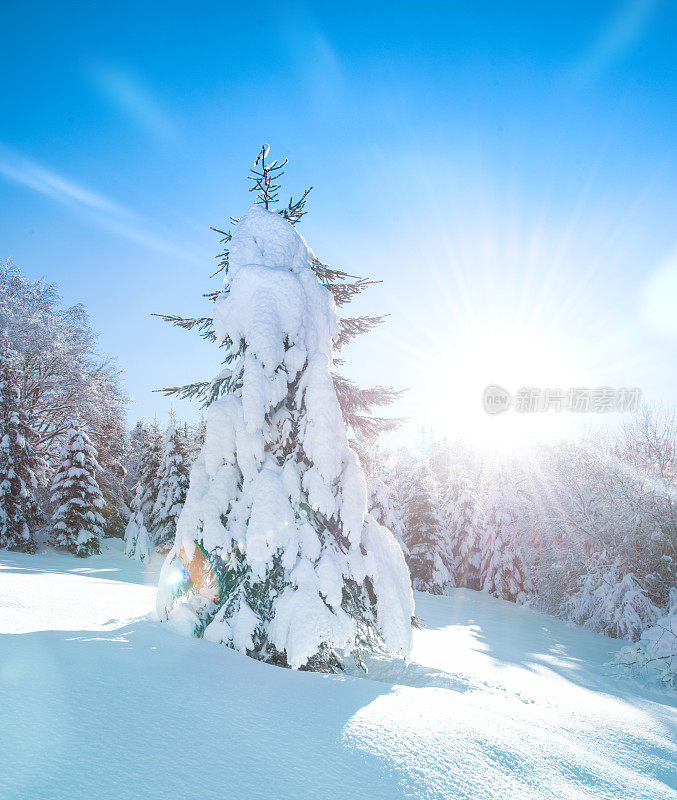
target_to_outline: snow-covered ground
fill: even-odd
[[[416,633],[411,666],[372,665],[368,678],[293,672],[257,662],[217,644],[180,637],[148,616],[153,608],[157,565],[147,569],[123,556],[117,543],[108,543],[105,555],[82,560],[49,552],[33,556],[0,552],[0,792],[2,800],[212,799],[345,800],[400,797],[497,799],[602,798],[617,800],[677,798],[677,705],[674,695],[614,676],[605,664],[621,645],[529,610],[464,589],[448,597],[416,596],[417,610],[427,626]]]

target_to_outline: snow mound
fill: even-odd
[[[415,631],[411,666],[385,661],[368,663],[371,680],[345,675],[321,675],[278,669],[204,640],[195,642],[171,634],[148,617],[155,597],[146,566],[118,551],[86,560],[50,552],[33,556],[0,551],[0,796],[5,800],[122,800],[162,800],[179,795],[183,800],[298,798],[310,800],[396,800],[674,800],[677,792],[677,729],[675,695],[610,675],[605,663],[621,643],[471,590],[453,590],[450,596],[416,595],[417,608],[427,627]]]

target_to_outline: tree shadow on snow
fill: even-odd
[[[110,566],[110,554],[106,553],[85,558],[79,558],[71,554],[50,550],[33,555],[4,551],[0,551],[0,575],[4,572],[15,574],[71,574],[114,581],[144,585],[156,585],[164,557],[158,556],[143,564],[132,560],[121,554],[119,556],[120,565]]]
[[[178,792],[184,800],[220,800],[224,797],[360,797],[366,789],[370,798],[381,800],[406,796],[404,791],[385,764],[343,742],[343,732],[349,719],[391,689],[380,684],[344,676],[296,672],[256,661],[216,643],[181,636],[149,618],[121,622],[106,630],[56,630],[0,635],[0,730],[15,716],[22,722],[13,739],[11,778],[17,782],[4,797],[51,796],[77,796],[102,774],[109,775],[108,789],[130,796],[174,797]],[[24,686],[30,674],[30,693]]]
[[[495,598],[485,593],[466,589],[457,589],[449,596],[442,597],[416,593],[417,611],[423,616],[424,630],[463,629],[465,636],[471,638],[470,648],[478,654],[491,659],[498,668],[517,667],[535,675],[546,670],[577,686],[623,699],[631,704],[636,699],[644,698],[670,704],[674,699],[663,690],[619,673],[608,664],[618,650],[629,643],[608,638],[535,610]],[[468,638],[463,643],[468,646]]]

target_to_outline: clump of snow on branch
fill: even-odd
[[[227,394],[209,407],[204,447],[191,473],[190,488],[178,525],[175,544],[166,562],[157,597],[160,616],[191,621],[195,632],[262,659],[298,668],[331,668],[345,653],[378,646],[407,658],[410,650],[413,603],[409,577],[402,553],[391,533],[366,513],[366,485],[357,457],[350,448],[330,370],[337,323],[333,300],[312,271],[313,256],[302,237],[278,214],[254,205],[235,227],[230,244],[230,266],[223,292],[214,305],[214,329],[219,340],[230,343],[232,358]],[[177,556],[185,563],[197,557],[198,544],[218,574],[222,589],[218,603],[187,591],[172,580]]]

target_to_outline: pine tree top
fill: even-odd
[[[375,416],[373,408],[391,405],[402,393],[381,385],[362,390],[353,382],[336,372],[333,376],[346,423],[358,436],[372,438],[401,425],[402,419]],[[221,375],[212,380],[197,381],[186,385],[169,387],[159,390],[170,396],[177,396],[183,399],[198,399],[205,408],[229,389],[229,370],[233,357],[229,338],[217,336],[211,316],[199,317],[184,317],[172,314],[157,314],[162,320],[187,330],[195,330],[205,339],[216,343],[224,350],[223,363],[226,368]],[[287,161],[270,160],[270,147],[265,143],[260,150],[249,178],[252,184],[250,190],[256,193],[256,204],[267,210],[272,210],[279,198],[280,183]],[[343,307],[376,281],[353,275],[325,264],[311,254],[312,268],[320,281],[331,293],[337,307]],[[368,332],[383,321],[385,316],[358,316],[340,318],[333,345],[338,351],[357,336]],[[232,232],[212,228],[223,236],[221,241],[226,247],[219,257],[219,267],[213,275],[223,272],[226,277],[224,289],[208,293],[204,296],[214,301],[228,292],[227,281],[231,256]],[[294,227],[306,213],[305,206],[311,187],[296,201],[292,197],[287,205],[273,210]]]

